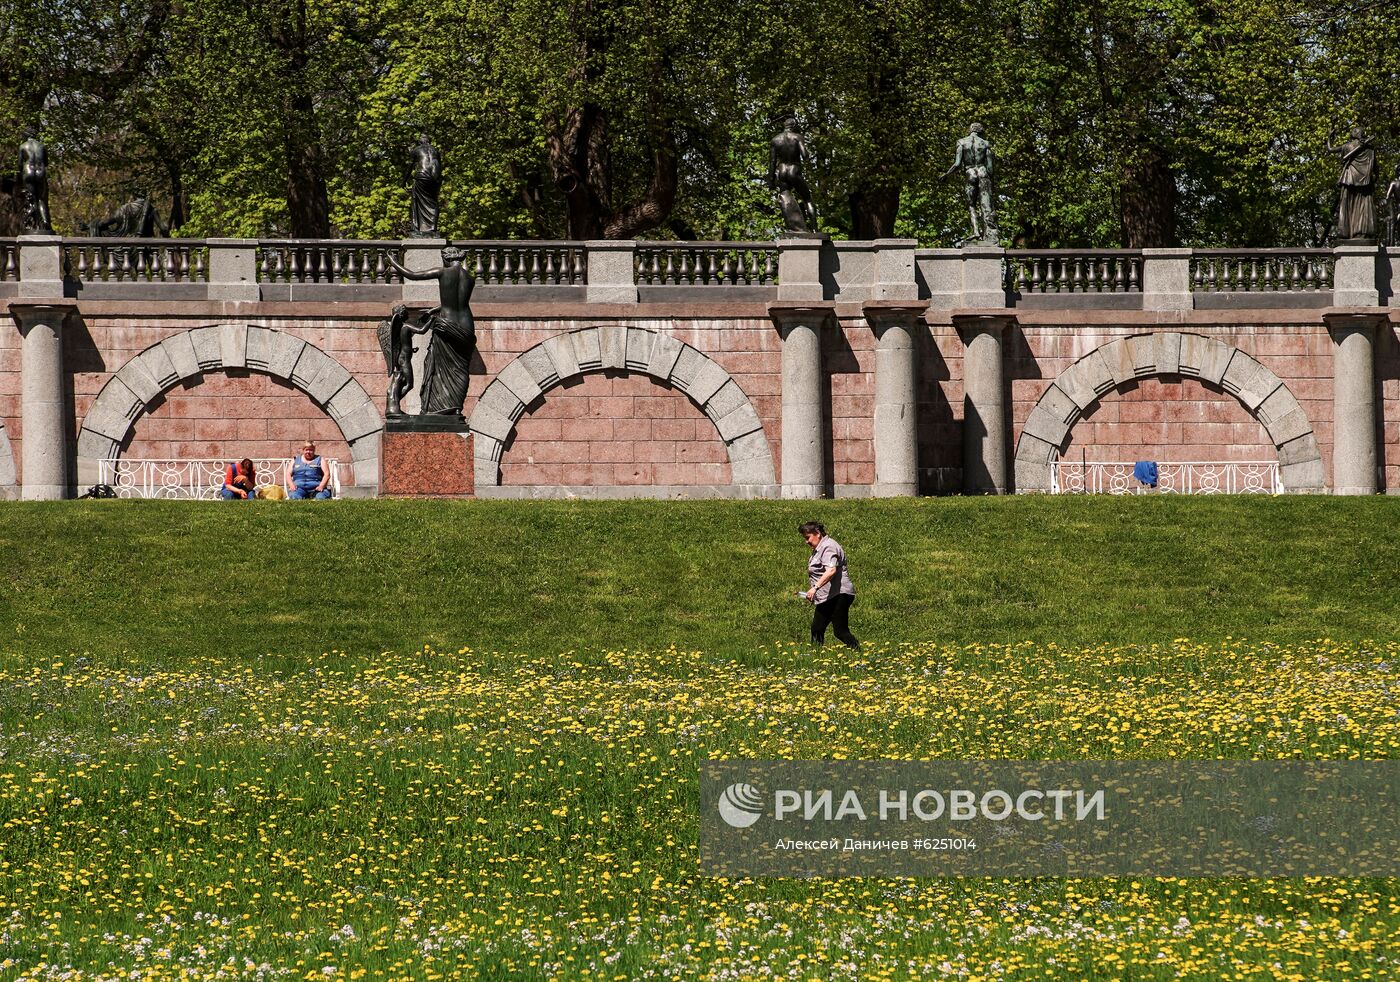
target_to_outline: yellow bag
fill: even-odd
[[[272,500],[283,500],[287,497],[284,488],[280,485],[271,485],[258,489],[257,496],[259,499]]]

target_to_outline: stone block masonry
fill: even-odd
[[[469,493],[456,466],[441,492],[498,496],[869,496],[920,493],[1045,491],[1054,460],[1277,461],[1288,491],[1363,493],[1400,490],[1400,308],[1384,307],[1391,293],[1363,289],[1371,253],[1340,256],[1339,289],[1361,306],[1329,307],[1325,295],[1193,293],[1189,249],[1147,255],[1144,294],[1025,296],[1001,287],[1004,255],[996,250],[915,250],[902,240],[841,247],[834,268],[818,239],[776,243],[778,276],[766,283],[630,287],[626,281],[636,249],[630,243],[585,244],[598,263],[583,284],[535,294],[529,286],[493,289],[475,306],[479,346],[464,412],[471,425]],[[121,284],[94,284],[76,300],[46,295],[42,278],[7,303],[12,327],[0,333],[0,497],[62,497],[94,481],[97,462],[111,456],[186,459],[288,456],[307,437],[340,462],[353,494],[392,493],[388,464],[415,472],[420,494],[440,455],[414,451],[412,468],[383,426],[385,372],[374,329],[391,304],[351,285],[323,284],[309,300],[270,299],[244,260],[247,243],[209,243],[220,256],[219,296],[183,291],[164,300],[156,283],[123,300]],[[46,256],[60,246],[47,240],[25,246]]]

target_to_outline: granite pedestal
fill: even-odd
[[[462,417],[428,416],[407,416],[387,418],[381,446],[381,496],[402,497],[475,497],[474,464],[471,436]]]

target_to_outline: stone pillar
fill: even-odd
[[[872,299],[879,301],[913,301],[919,298],[915,268],[916,239],[876,239],[874,243],[876,250]]]
[[[17,240],[19,259],[19,271],[20,279],[17,286],[17,296],[23,298],[40,298],[58,300],[65,296],[63,277],[62,238],[52,235],[25,235]]]
[[[834,315],[834,304],[817,301],[810,304],[771,304],[768,308],[782,339],[781,454],[781,493],[784,498],[806,499],[823,497],[826,490],[826,404],[822,382],[821,329]]]
[[[1014,319],[1007,315],[954,314],[953,322],[965,344],[963,375],[964,396],[963,452],[964,494],[1004,494],[1008,489],[1007,445],[1008,441],[1007,416],[1004,394],[1003,340],[1006,328]]]
[[[1379,491],[1377,435],[1377,408],[1374,351],[1377,328],[1385,317],[1373,314],[1326,314],[1325,319],[1334,343],[1334,436],[1332,456],[1333,493],[1340,495],[1364,495]]]
[[[635,242],[631,240],[590,240],[585,243],[586,255],[586,279],[585,298],[587,303],[625,303],[634,304],[638,302],[635,266]]]
[[[261,292],[257,277],[257,239],[209,239],[208,296],[210,300],[225,301],[260,301]]]
[[[445,239],[432,238],[404,239],[402,265],[407,269],[417,272],[442,266],[441,252],[448,244]],[[412,280],[404,279],[402,291],[402,300],[405,304],[414,305],[436,306],[440,299],[439,283],[435,280]]]
[[[809,236],[811,237],[780,239],[777,243],[779,251],[779,274],[778,297],[780,301],[819,300],[824,299],[824,290],[821,280],[821,263],[822,249],[826,236]]]
[[[1143,309],[1147,311],[1188,311],[1193,309],[1194,303],[1191,291],[1190,272],[1191,249],[1163,249],[1142,249],[1143,260],[1141,286],[1143,297]]]
[[[1378,287],[1380,254],[1379,247],[1372,245],[1340,245],[1334,248],[1334,274],[1333,307],[1376,307],[1380,302]]]
[[[936,310],[952,310],[962,308],[962,267],[963,263],[961,249],[920,249],[916,254],[917,276],[922,279],[930,299],[930,308]]]
[[[10,310],[22,336],[21,368],[22,372],[21,420],[22,430],[22,499],[27,500],[51,500],[67,498],[70,485],[67,466],[66,423],[62,345],[62,328],[67,318],[75,309],[75,303],[11,303]]]
[[[920,302],[868,302],[863,310],[876,338],[874,435],[875,477],[872,497],[910,496],[917,494],[917,418],[915,336],[927,304]]]
[[[1004,250],[996,247],[968,247],[962,250],[962,307],[966,309],[1006,309],[1007,303],[1004,275]]]

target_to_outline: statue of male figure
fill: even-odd
[[[440,152],[431,144],[429,135],[425,132],[420,134],[420,142],[412,148],[411,197],[410,220],[411,238],[436,237],[442,174],[442,164]]]
[[[26,233],[52,234],[48,197],[47,160],[46,148],[33,129],[25,129],[25,139],[20,147],[19,160],[19,174],[24,200],[24,229]]]
[[[970,217],[972,236],[968,241],[975,240],[985,244],[996,244],[998,235],[994,209],[993,159],[991,144],[983,137],[984,128],[981,123],[972,123],[967,136],[957,142],[953,165],[942,175],[944,180],[960,170],[964,171],[965,181],[964,190]],[[979,225],[979,204],[982,219]]]
[[[406,269],[390,256],[388,261],[407,280],[439,280],[440,305],[420,315],[415,325],[406,326],[407,308],[395,308],[395,321],[409,333],[399,333],[399,342],[408,345],[410,333],[432,332],[424,367],[424,377],[420,393],[422,415],[436,414],[461,417],[470,379],[470,362],[476,346],[474,322],[469,303],[475,282],[474,275],[462,265],[467,253],[459,248],[449,247],[441,251],[443,266],[417,272]],[[385,352],[391,377],[404,366],[403,348],[392,342]],[[390,405],[397,409],[396,383],[391,382]],[[388,334],[393,337],[395,329],[391,320]]]
[[[1400,218],[1400,169],[1397,169],[1396,177],[1388,185],[1382,200],[1387,206],[1387,228],[1386,245],[1391,246],[1400,245],[1400,237],[1396,236],[1400,230],[1397,226],[1397,218]]]
[[[132,199],[120,207],[115,215],[100,221],[91,226],[92,235],[101,237],[110,236],[151,238],[157,235],[168,236],[169,230],[156,212],[146,190],[138,190]]]
[[[786,230],[796,232],[815,232],[817,225],[817,218],[810,189],[802,173],[802,167],[810,160],[796,117],[790,115],[784,118],[784,129],[771,140],[768,184],[777,191],[784,218]]]

